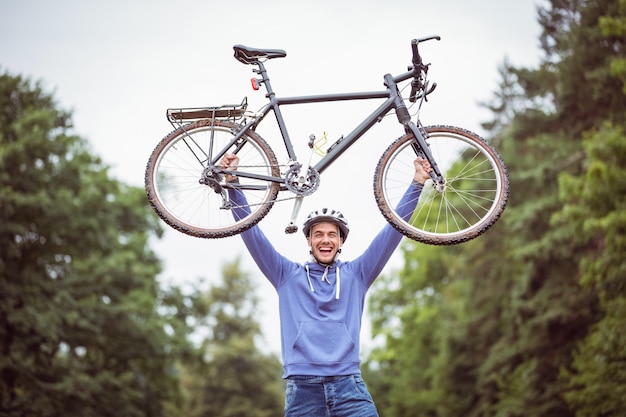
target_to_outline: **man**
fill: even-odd
[[[306,219],[303,229],[310,249],[311,261],[301,264],[288,260],[275,249],[257,225],[241,234],[248,250],[258,266],[278,293],[281,331],[282,362],[287,383],[285,405],[285,416],[365,417],[378,416],[374,403],[361,377],[359,351],[361,322],[366,292],[377,277],[401,241],[402,235],[388,224],[382,229],[362,255],[349,263],[337,259],[349,233],[348,223],[340,212],[324,208],[313,212]],[[430,166],[426,160],[419,158],[415,160],[414,177],[398,206],[397,213],[407,220],[413,213],[424,183],[429,177]],[[248,211],[244,193],[235,189],[229,189],[229,197],[233,203],[233,215],[238,219],[246,216]],[[238,156],[227,153],[221,161],[223,169],[235,170],[238,165]],[[228,175],[226,181],[237,182],[237,177]]]

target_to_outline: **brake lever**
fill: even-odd
[[[428,101],[427,96],[433,92],[437,86],[436,82],[432,84],[432,85],[428,90],[424,92],[424,90],[421,94],[417,94],[417,90],[414,88],[412,88],[411,95],[409,96],[409,100],[411,103],[415,103],[418,99],[424,98],[424,101]]]
[[[418,98],[418,93],[417,95],[418,90],[422,88],[421,81],[416,79],[414,79],[411,83],[411,91],[409,97],[409,102],[414,103]]]
[[[426,97],[434,91],[437,86],[437,84],[435,81],[425,94]]]

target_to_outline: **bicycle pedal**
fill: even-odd
[[[285,229],[285,233],[288,234],[292,234],[297,232],[298,228],[298,226],[293,224],[289,224]]]

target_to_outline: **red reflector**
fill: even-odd
[[[255,91],[259,90],[260,87],[257,79],[253,78],[252,77],[251,82],[252,87]]]

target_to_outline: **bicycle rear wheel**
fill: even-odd
[[[248,131],[233,145],[229,145],[240,126],[229,121],[207,119],[194,122],[181,127],[162,139],[150,156],[145,173],[145,186],[148,199],[159,217],[176,230],[192,236],[206,238],[221,238],[237,234],[255,225],[269,212],[279,191],[278,183],[243,176],[243,172],[260,176],[280,176],[277,160],[269,145],[253,131]],[[225,152],[234,152],[236,145],[239,162],[240,182],[237,186],[245,193],[251,214],[237,221],[229,209],[224,174],[211,170]]]
[[[445,186],[438,191],[431,180],[426,181],[415,211],[408,221],[403,220],[394,210],[413,178],[416,154],[412,146],[416,141],[412,134],[405,135],[392,143],[382,156],[377,166],[374,181],[374,192],[377,204],[386,220],[405,236],[417,241],[434,245],[449,245],[461,243],[473,239],[487,231],[499,218],[506,206],[509,192],[509,182],[507,170],[500,156],[494,148],[478,135],[464,129],[447,126],[432,126],[425,129],[427,133],[426,141],[433,156],[446,180]]]

